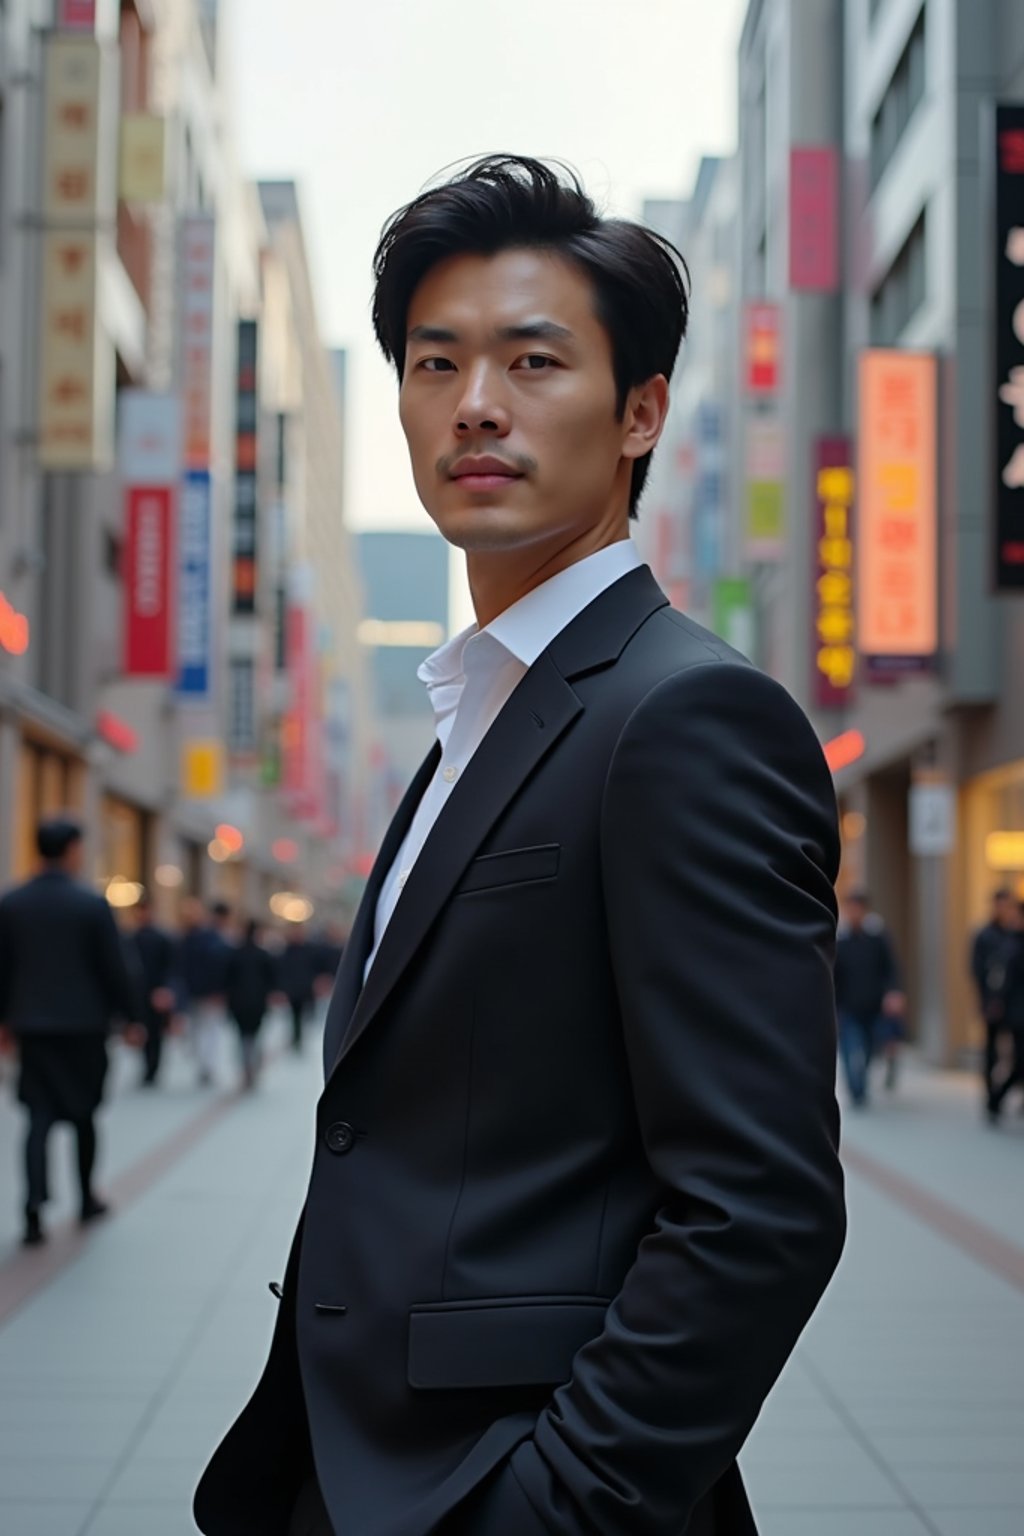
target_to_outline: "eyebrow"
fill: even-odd
[[[497,339],[504,341],[546,340],[574,340],[573,333],[567,328],[551,320],[539,320],[498,328],[494,333]],[[407,340],[434,343],[456,343],[460,340],[457,333],[447,328],[419,324],[408,332]]]

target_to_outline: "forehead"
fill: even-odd
[[[541,319],[553,320],[571,329],[582,340],[604,338],[604,330],[596,316],[594,287],[585,272],[572,262],[553,252],[514,248],[491,255],[463,253],[446,258],[428,271],[412,294],[407,319],[408,330],[418,325],[443,325],[457,332],[477,328],[493,329]]]

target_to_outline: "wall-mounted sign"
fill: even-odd
[[[994,579],[997,590],[1024,591],[1024,105],[1004,105],[996,107],[995,242],[995,336],[994,359],[999,405],[995,409],[997,473],[994,486]]]
[[[792,148],[790,155],[789,202],[789,287],[798,291],[834,292],[838,284],[838,179],[836,150],[830,146]]]
[[[166,130],[165,119],[150,113],[130,113],[122,116],[120,125],[119,194],[126,202],[155,204],[161,202],[165,194],[165,146]]]
[[[184,466],[186,470],[208,469],[211,461],[211,419],[215,254],[215,223],[211,215],[188,215],[181,222],[181,269],[179,357],[179,370],[184,411]]]
[[[752,656],[754,647],[754,615],[749,581],[745,578],[719,578],[713,585],[713,625],[715,632],[728,644],[746,656]]]
[[[258,425],[257,374],[257,323],[252,320],[241,320],[238,327],[236,394],[236,448],[231,597],[233,614],[252,615],[256,610],[258,568],[257,563],[258,513],[257,505]]]
[[[854,480],[850,443],[846,436],[817,439],[814,452],[813,505],[815,510],[812,567],[813,576],[812,605],[814,629],[812,640],[814,702],[821,708],[840,707],[852,697],[856,662],[853,575],[854,546],[853,533]]]
[[[215,739],[190,739],[182,745],[180,777],[183,795],[191,799],[217,798],[223,790],[223,751],[221,743]]]
[[[858,649],[877,669],[888,673],[919,670],[930,665],[938,646],[937,597],[936,415],[936,361],[933,355],[891,350],[868,350],[861,354],[859,386],[858,526],[856,571]]]
[[[96,19],[96,0],[58,0],[57,26],[61,30],[94,32]]]
[[[781,426],[774,415],[752,417],[747,424],[746,481],[746,507],[744,553],[749,560],[760,563],[780,561],[783,557],[785,546],[785,511],[784,444]]]
[[[27,652],[30,640],[30,627],[28,617],[17,610],[2,591],[0,591],[0,649],[12,655],[19,656]]]
[[[171,677],[174,667],[176,546],[175,527],[181,452],[181,405],[176,397],[137,390],[123,390],[119,400],[119,465],[125,500],[125,549],[124,572],[125,610],[123,671],[128,677]]]
[[[780,385],[780,310],[777,304],[765,302],[752,302],[746,306],[745,373],[747,393],[752,396],[763,398],[777,395]]]
[[[181,487],[178,547],[178,691],[197,703],[210,695],[212,631],[211,612],[212,592],[211,569],[212,536],[211,523],[211,480],[209,470],[186,473]]]

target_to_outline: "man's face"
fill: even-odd
[[[419,497],[446,539],[468,552],[537,548],[542,558],[553,556],[593,530],[614,529],[625,537],[632,462],[639,450],[630,437],[630,417],[617,421],[611,340],[595,314],[593,286],[574,265],[550,253],[516,249],[490,256],[458,255],[433,268],[416,289],[409,308],[407,352],[400,393],[400,411]]]

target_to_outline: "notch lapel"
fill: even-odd
[[[325,1077],[329,1077],[331,1070],[363,986],[363,975],[373,944],[377,904],[384,881],[400,849],[420,801],[428,786],[441,756],[440,746],[435,742],[417,771],[390,823],[368,879],[342,959],[332,993],[326,1021],[323,1042]]]
[[[363,989],[355,1003],[350,1022],[334,1064],[338,1065],[360,1038],[405,971],[465,869],[503,809],[583,708],[578,698],[545,651],[522,680],[474,754],[430,832],[401,895]],[[386,863],[383,849],[379,863]],[[369,887],[363,903],[369,903]]]

